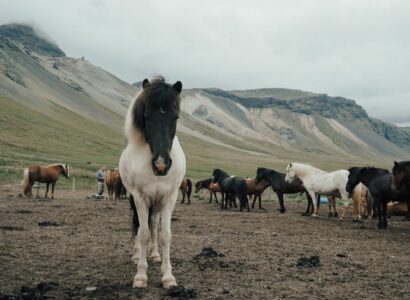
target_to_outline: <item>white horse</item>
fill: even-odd
[[[314,207],[314,213],[312,214],[313,218],[318,216],[318,206],[316,194],[340,197],[344,200],[345,211],[341,218],[343,219],[346,214],[349,203],[349,194],[346,190],[346,186],[348,179],[349,171],[344,169],[331,172],[326,172],[310,165],[299,163],[290,163],[287,167],[285,180],[289,182],[293,181],[297,177],[302,181],[304,186],[312,198]]]
[[[133,211],[133,219],[134,233],[138,232],[135,241],[133,260],[138,260],[137,273],[134,278],[133,287],[147,287],[147,250],[150,239],[152,244],[149,256],[155,262],[160,262],[161,260],[158,250],[157,233],[159,220],[161,220],[161,230],[160,234],[163,252],[161,270],[162,274],[162,283],[165,288],[176,285],[176,281],[173,275],[170,260],[171,224],[171,217],[176,201],[180,184],[185,175],[186,167],[186,162],[184,153],[175,134],[177,122],[180,110],[180,99],[179,95],[182,89],[182,83],[178,81],[173,85],[168,84],[161,78],[149,82],[146,78],[143,82],[143,90],[131,103],[125,120],[125,134],[129,141],[120,158],[119,167],[124,185],[131,195],[131,207]]]

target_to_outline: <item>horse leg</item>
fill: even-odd
[[[190,205],[191,201],[190,199],[191,195],[189,191],[188,190],[187,195],[188,203],[186,204]]]
[[[385,229],[387,228],[387,201],[383,201],[382,204],[383,217],[383,221],[382,228]]]
[[[48,194],[49,188],[50,183],[46,183],[46,189],[45,198],[48,198]]]
[[[333,216],[332,211],[333,197],[328,197],[328,206],[329,210],[328,217],[332,217]]]
[[[333,216],[336,218],[339,216],[336,208],[336,197],[333,202],[333,206],[334,214]]]
[[[341,193],[342,199],[344,201],[344,205],[341,217],[340,216],[340,220],[345,220],[346,218],[349,206],[349,202],[348,195],[344,193]]]
[[[310,216],[311,214],[311,210],[313,207],[313,205],[311,197],[307,191],[306,194],[306,195],[308,203],[307,205],[306,212],[301,215],[306,216]]]
[[[52,194],[51,192],[51,198],[54,199],[54,190],[56,183],[56,181],[53,181],[52,183],[51,190]]]
[[[136,234],[134,243],[133,252],[132,261],[136,264],[138,264],[139,258],[140,247],[139,243],[138,234],[137,236]]]
[[[316,196],[316,193],[313,191],[309,191],[309,193],[312,199],[313,207],[313,213],[310,215],[313,217],[318,217],[318,200]]]
[[[224,209],[224,205],[225,195],[222,191],[221,196],[222,194],[221,203],[221,209]]]
[[[148,267],[147,258],[147,248],[150,236],[148,214],[149,216],[149,209],[146,203],[144,198],[139,197],[142,201],[135,202],[140,225],[138,232],[139,256],[137,267],[137,273],[134,278],[133,283],[133,287],[139,288],[143,288],[147,287],[147,271]]]
[[[209,203],[212,203],[212,199],[213,193],[211,190],[210,193]]]
[[[149,256],[151,261],[156,262],[161,262],[161,258],[158,251],[158,226],[160,218],[160,216],[156,207],[154,207],[152,213],[152,215],[149,221],[150,235],[151,245],[151,249],[150,254]]]
[[[285,194],[281,193],[277,193],[278,199],[279,199],[280,209],[280,213],[285,213],[286,211],[284,204],[284,197],[283,195]]]
[[[170,261],[170,245],[172,236],[171,231],[171,217],[177,197],[176,192],[171,198],[166,201],[164,206],[161,211],[161,237],[163,252],[163,258],[161,267],[162,275],[163,273],[162,279],[162,283],[164,288],[168,288],[172,286],[176,286],[177,284],[175,278],[172,274],[172,269]]]
[[[406,215],[404,220],[409,221],[410,221],[410,199],[408,199],[407,202],[407,210]]]
[[[374,198],[374,200],[377,204],[377,211],[378,223],[377,225],[379,229],[382,229],[383,225],[382,216],[382,206],[381,199],[379,198],[374,197],[373,200]]]
[[[218,202],[218,200],[216,192],[212,192],[214,193],[215,200],[217,204]]]
[[[252,206],[251,205],[252,209],[254,209],[254,208],[257,198],[256,194],[255,194],[253,199]]]
[[[180,204],[184,204],[185,200],[185,191],[183,190],[181,190],[183,197],[180,203]]]

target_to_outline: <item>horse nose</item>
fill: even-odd
[[[160,156],[156,159],[155,159],[152,161],[154,173],[155,175],[160,176],[166,175],[172,163],[172,159],[164,159],[164,158]]]

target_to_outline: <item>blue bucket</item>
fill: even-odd
[[[327,197],[320,197],[320,203],[323,204],[327,204],[328,202],[328,201]]]

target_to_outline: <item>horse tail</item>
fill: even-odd
[[[192,192],[192,182],[191,180],[187,178],[186,181],[187,179],[187,192],[188,196],[190,196]]]
[[[28,167],[24,169],[23,176],[22,184],[23,186],[24,194],[27,195],[29,191],[29,169]]]
[[[139,228],[140,224],[138,216],[137,209],[135,204],[133,195],[130,192],[130,197],[129,199],[131,212],[132,214],[132,232],[133,236],[136,236],[138,233]],[[150,229],[152,226],[152,221],[153,207],[150,207],[149,210],[149,218],[148,216],[149,224]]]

